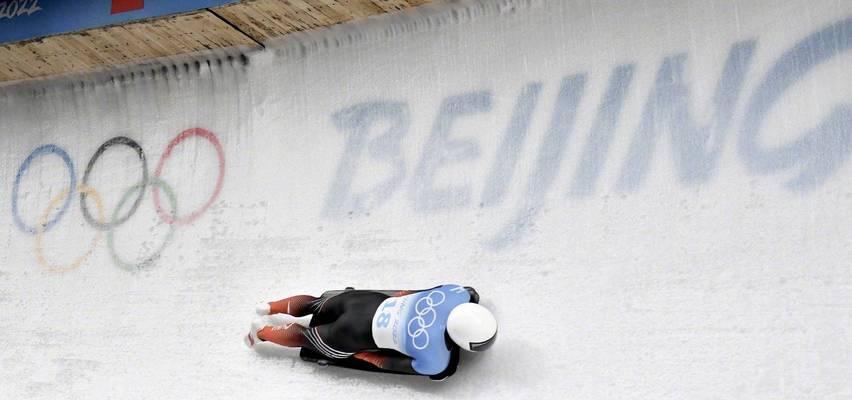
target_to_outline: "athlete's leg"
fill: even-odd
[[[307,328],[305,328],[296,323],[279,324],[274,320],[276,316],[266,316],[257,319],[252,322],[251,329],[245,340],[248,346],[253,348],[258,344],[262,342],[267,342],[286,347],[307,347],[313,349],[312,344],[308,341],[304,335]]]
[[[332,303],[333,298],[325,305],[335,308],[339,307],[343,309],[338,318],[330,323],[320,325],[305,333],[309,340],[325,355],[336,358],[347,356],[360,351],[377,349],[377,347],[372,336],[372,319],[378,307],[388,296],[377,292],[361,291],[352,291],[340,295],[341,303]]]
[[[309,343],[305,336],[306,328],[303,327],[297,324],[293,324],[288,326],[266,326],[257,331],[257,336],[260,340],[272,342],[287,347],[304,347],[309,345]]]
[[[280,300],[266,303],[262,303],[258,305],[256,309],[259,315],[276,314],[281,313],[299,317],[315,313],[317,307],[315,306],[322,300],[313,296],[305,295],[297,295]]]
[[[347,358],[356,352],[349,349],[369,349],[376,345],[368,343],[359,344],[357,338],[364,336],[360,333],[354,331],[345,317],[333,323],[313,328],[305,328],[297,324],[291,324],[279,326],[264,325],[270,321],[264,320],[259,320],[254,323],[246,341],[249,346],[253,347],[260,342],[268,342],[287,347],[307,348],[320,353],[329,358],[336,359]]]
[[[246,338],[246,342],[250,347],[254,347],[255,343],[261,341],[267,341],[287,347],[307,347],[313,350],[317,350],[312,342],[308,340],[308,327],[331,323],[335,321],[344,311],[347,296],[336,296],[329,298],[320,298],[304,295],[299,295],[280,300],[259,305],[256,310],[263,316],[252,324],[252,329]],[[311,318],[308,324],[300,320],[305,318]],[[314,332],[309,335],[316,338],[318,334]],[[320,339],[313,342],[321,343]]]
[[[341,359],[349,357],[361,350],[367,350],[375,348],[375,344],[365,336],[365,332],[357,332],[345,317],[333,323],[311,328],[305,328],[296,324],[281,326],[259,326],[255,325],[252,329],[256,332],[254,336],[250,333],[247,339],[248,346],[253,347],[258,343],[264,341],[287,347],[309,348],[331,359]]]
[[[376,349],[376,345],[372,337],[371,320],[366,320],[360,316],[356,315],[354,316],[347,314],[331,324],[322,325],[311,329],[306,333],[308,340],[318,349],[324,354],[333,358],[338,358],[347,357],[359,351],[370,350]]]
[[[358,291],[350,291],[328,298],[313,298],[309,296],[298,296],[271,303],[270,308],[289,307],[290,312],[296,312],[313,313],[313,317],[310,325],[315,327],[306,329],[295,324],[286,324],[278,326],[265,326],[261,324],[254,326],[246,341],[250,346],[254,346],[254,339],[270,342],[289,347],[307,347],[317,351],[330,358],[346,358],[358,351],[375,349],[376,345],[372,337],[372,317],[379,305],[387,296],[376,292]],[[266,325],[278,325],[269,316]],[[295,297],[303,297],[299,301]]]

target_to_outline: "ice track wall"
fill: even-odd
[[[242,62],[225,60],[0,90],[0,398],[257,398],[261,397],[436,398],[852,398],[852,235],[852,2],[837,1],[648,1],[500,1],[462,2],[291,37]],[[255,302],[343,287],[416,288],[452,281],[477,287],[501,322],[499,341],[489,353],[464,359],[457,375],[440,385],[417,379],[325,369],[289,358],[261,357],[242,346]]]

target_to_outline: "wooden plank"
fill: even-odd
[[[358,0],[314,0],[323,4],[327,7],[335,10],[353,20],[364,18],[381,13],[382,9],[374,4],[365,2],[362,4],[352,4],[355,3],[362,3]]]
[[[214,9],[215,12],[259,41],[264,41],[290,33],[323,27],[393,11],[405,9],[431,2],[431,0],[250,0]]]
[[[162,19],[94,29],[82,32],[45,38],[32,41],[1,46],[7,56],[3,59],[13,61],[3,63],[1,80],[5,81],[88,71],[112,66],[130,64],[154,58],[199,52],[210,49],[237,46],[256,46],[255,42],[208,11],[196,12]]]
[[[294,32],[319,28],[428,3],[433,0],[247,0],[242,2],[213,9],[121,25],[98,28],[85,31],[0,46],[0,82],[5,82],[88,71],[135,63],[161,57],[190,54],[211,49],[239,46],[257,47],[257,43]]]
[[[78,62],[76,67],[74,61],[67,56],[67,50],[61,46],[61,39],[54,37],[49,37],[41,40],[38,46],[31,45],[32,50],[37,53],[44,62],[51,74],[60,74],[66,72],[75,72],[83,69],[74,70],[81,67]]]
[[[301,19],[299,15],[291,10],[290,6],[279,0],[260,0],[251,2],[250,6],[237,7],[231,6],[215,9],[217,13],[230,22],[259,41],[264,41],[270,38],[301,30],[311,29],[312,27],[309,23]],[[240,3],[235,6],[241,6],[245,3]]]
[[[419,4],[413,1],[401,0],[371,0],[372,3],[379,7],[386,12],[390,12],[397,11],[412,7]]]
[[[0,81],[11,81],[27,79],[31,77],[18,67],[14,54],[5,46],[0,46]]]
[[[6,47],[12,55],[13,58],[20,71],[32,77],[39,77],[44,76],[50,73],[47,69],[43,59],[40,59],[38,54],[32,50],[32,48],[26,44],[22,44],[20,45],[7,45]]]
[[[85,65],[87,69],[95,68],[99,65],[107,64],[107,59],[101,55],[88,39],[88,35],[82,33],[77,35],[67,35],[59,36],[62,40],[63,46],[69,49],[68,52],[76,57],[81,63]]]

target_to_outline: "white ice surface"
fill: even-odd
[[[852,161],[852,120],[848,111],[852,93],[852,2],[828,0],[749,1],[493,1],[456,3],[293,37],[251,56],[248,67],[214,63],[129,76],[0,89],[0,395],[2,399],[401,398],[491,398],[852,399]],[[258,301],[341,288],[423,288],[448,281],[475,286],[500,319],[500,339],[488,353],[464,359],[457,374],[446,382],[318,367],[291,356],[262,357],[242,345]],[[94,151],[110,137],[125,135],[142,144],[150,177],[171,139],[193,126],[208,129],[221,140],[225,156],[223,190],[195,222],[170,228],[155,212],[150,188],[133,217],[110,233],[116,254],[127,262],[140,262],[166,242],[162,256],[140,272],[125,271],[111,256],[108,238],[83,220],[77,193],[57,224],[39,236],[22,231],[12,219],[13,200],[23,223],[33,227],[68,183],[69,173],[55,154],[36,158],[21,176],[16,199],[12,195],[20,165],[41,144],[55,144],[68,152],[78,184]],[[175,193],[179,217],[201,208],[214,192],[218,169],[217,152],[203,139],[191,138],[175,148],[161,175]],[[134,151],[118,145],[103,153],[87,181],[102,197],[106,219],[142,174]],[[633,73],[619,83],[621,106],[601,102],[617,67]],[[528,123],[511,123],[524,88],[528,88]],[[657,121],[655,141],[634,141],[647,116]],[[44,265],[66,266],[92,248],[91,255],[69,272],[49,271]],[[662,99],[656,112],[645,112],[651,98],[663,91]],[[608,122],[615,124],[609,143],[604,139]],[[612,114],[596,125],[600,107]]]

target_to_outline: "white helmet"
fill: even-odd
[[[452,309],[448,317],[447,326],[447,332],[451,339],[464,350],[471,351],[483,351],[490,347],[496,339],[497,329],[497,321],[490,311],[481,305],[473,303],[467,303],[456,306]]]

